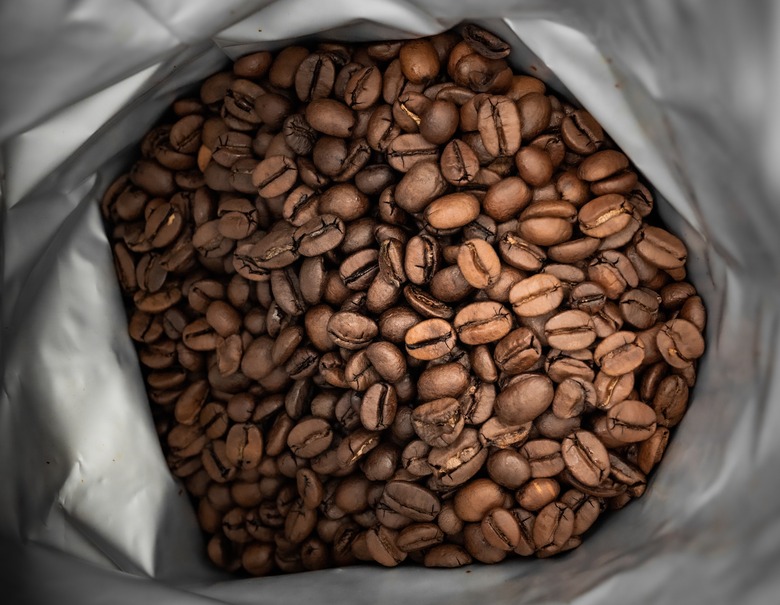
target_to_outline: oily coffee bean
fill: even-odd
[[[686,275],[687,246],[655,216],[653,192],[590,113],[558,97],[538,78],[514,73],[507,61],[511,45],[478,26],[465,24],[452,31],[421,39],[357,44],[318,42],[249,54],[201,83],[197,96],[177,99],[167,117],[142,137],[137,161],[108,187],[99,204],[116,270],[164,458],[196,503],[198,524],[209,535],[205,551],[217,567],[260,575],[309,571],[355,563],[446,567],[495,562],[517,555],[545,558],[576,548],[603,512],[621,508],[645,492],[648,480],[688,408],[705,344],[706,308]]]

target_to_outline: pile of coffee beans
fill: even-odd
[[[246,55],[202,83],[198,95],[176,100],[166,121],[144,136],[138,161],[106,190],[102,207],[159,435],[170,467],[193,497],[211,561],[224,569],[262,575],[372,562],[391,567],[406,561],[439,568],[500,561],[511,555],[546,557],[575,548],[600,515],[641,495],[686,407],[704,345],[705,307],[686,277],[686,246],[658,223],[649,189],[589,112],[558,97],[534,77],[514,73],[507,62],[510,46],[485,30],[470,25],[425,39],[362,44],[325,43]]]

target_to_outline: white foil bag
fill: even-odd
[[[773,103],[780,95],[780,18],[776,1],[641,0],[632,2],[565,0],[332,0],[131,0],[27,0],[0,4],[0,153],[2,252],[0,436],[0,598],[3,603],[224,604],[320,603],[523,604],[777,603],[780,595],[780,240],[780,115]],[[104,190],[128,166],[140,139],[176,97],[244,53],[316,37],[352,41],[414,37],[437,33],[465,20],[484,25],[513,44],[512,63],[586,106],[655,187],[661,217],[689,246],[689,274],[708,309],[707,344],[690,407],[644,497],[613,515],[575,551],[554,560],[517,560],[452,570],[361,566],[241,581],[215,571],[206,559],[194,513],[180,484],[170,475],[157,440],[97,204]]]

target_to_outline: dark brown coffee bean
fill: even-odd
[[[373,450],[380,443],[380,433],[363,429],[357,429],[351,433],[341,441],[337,451],[337,459],[341,467],[347,467],[353,464]]]
[[[360,67],[354,71],[346,84],[344,92],[344,102],[350,107],[355,110],[362,110],[367,109],[374,105],[381,98],[382,88],[382,72],[375,66]]]
[[[419,131],[422,136],[430,142],[439,145],[443,145],[449,142],[453,137],[459,125],[459,113],[458,108],[455,103],[447,99],[437,98],[431,103],[427,107],[420,116]]]
[[[299,256],[298,243],[294,236],[295,229],[290,226],[286,226],[270,232],[252,246],[247,255],[250,259],[252,264],[263,269],[276,269],[283,268],[293,263]],[[248,270],[248,274],[244,275],[248,279],[252,279],[253,271]]]
[[[519,375],[513,379],[511,383],[498,394],[495,404],[495,414],[503,422],[509,425],[521,425],[534,419],[538,416],[551,404],[554,394],[552,382],[546,375],[528,373]]]
[[[336,67],[332,59],[327,53],[315,52],[305,57],[299,64],[294,77],[295,90],[299,99],[304,102],[308,102],[326,97],[332,92],[336,74]]]
[[[621,331],[608,336],[600,342],[594,351],[594,360],[605,374],[619,376],[633,371],[641,365],[644,359],[644,347],[641,341],[637,339],[636,334],[632,332]]]
[[[508,551],[514,550],[520,542],[520,530],[519,523],[511,512],[504,508],[499,507],[491,510],[483,519],[481,523],[481,529],[486,541],[495,548]]]
[[[333,437],[333,432],[327,421],[317,418],[312,418],[303,420],[293,427],[287,438],[287,444],[295,455],[302,458],[311,458],[325,451],[331,444]]]
[[[392,385],[385,383],[377,383],[369,387],[364,396],[360,409],[360,416],[361,422],[366,429],[374,431],[380,431],[390,427],[395,417],[397,406],[397,400],[395,390]]]
[[[412,134],[401,134],[395,137],[389,144],[386,149],[386,155],[388,163],[391,167],[400,172],[406,172],[418,163],[428,161],[438,161],[438,146],[428,141],[420,134],[414,133]]]
[[[521,445],[528,437],[532,426],[531,422],[519,425],[503,423],[498,417],[492,417],[480,427],[479,436],[480,441],[483,445],[502,449]]]
[[[533,540],[538,551],[542,552],[547,551],[556,552],[560,551],[572,535],[574,526],[574,514],[568,507],[558,501],[547,505],[539,512],[533,526]]]
[[[258,189],[259,194],[265,197],[274,197],[288,192],[294,185],[297,179],[298,174],[298,170],[294,161],[287,157],[279,155],[275,155],[267,157],[258,164],[253,173],[252,178],[253,185]]]
[[[505,221],[515,217],[526,207],[531,200],[532,191],[520,177],[510,176],[489,187],[482,203],[483,211],[489,216],[497,221]]]
[[[671,428],[677,425],[681,420],[686,411],[689,397],[689,388],[683,377],[676,375],[670,375],[661,380],[653,397],[652,401],[652,405],[656,412],[658,425]]]
[[[462,416],[458,402],[455,398],[445,397],[418,406],[412,414],[412,424],[417,435],[424,441],[433,447],[444,447],[455,441],[463,429],[465,421]]]
[[[454,502],[455,511],[459,518],[466,522],[475,523],[481,522],[490,510],[502,506],[504,499],[504,493],[499,485],[487,478],[480,478],[472,481],[458,490],[455,495]]]
[[[576,153],[585,155],[595,153],[603,143],[604,139],[603,129],[587,111],[579,109],[564,118],[561,127],[561,134],[564,141],[569,148]]]
[[[398,55],[401,69],[404,75],[410,82],[417,83],[425,83],[437,76],[441,65],[440,64],[439,58],[432,44],[429,40],[412,40],[402,44]]]
[[[533,478],[548,477],[554,477],[564,470],[565,465],[561,455],[561,444],[557,441],[549,439],[534,439],[525,443],[519,450],[528,460]]]
[[[370,248],[356,252],[345,259],[339,269],[339,273],[345,286],[352,290],[365,290],[371,283],[379,271],[378,258],[378,250]]]
[[[226,455],[231,464],[240,470],[254,468],[259,464],[263,454],[263,437],[259,428],[255,424],[246,423],[244,424],[236,424],[232,426],[226,437]]]
[[[461,34],[466,43],[476,52],[485,57],[491,59],[501,59],[509,55],[511,46],[493,34],[473,24],[468,24],[462,28]]]
[[[517,489],[531,478],[531,467],[526,457],[513,449],[499,449],[490,454],[487,461],[487,470],[491,479],[502,486],[513,490]]]
[[[447,446],[431,448],[427,458],[427,468],[432,470],[433,478],[438,486],[432,488],[440,491],[444,491],[456,486],[461,485],[472,478],[483,466],[488,455],[488,449],[481,444],[478,433],[474,428],[464,428],[457,439]]]
[[[584,484],[591,486],[598,486],[609,476],[610,464],[607,450],[597,436],[587,431],[576,431],[564,439],[561,445],[561,450],[564,461],[571,474]]]
[[[570,239],[573,232],[572,227],[577,215],[576,208],[568,202],[560,200],[549,200],[545,201],[539,201],[529,206],[520,214],[518,224],[518,232],[521,237],[534,244],[541,246],[550,246],[559,244]]]
[[[366,531],[366,543],[367,551],[371,559],[384,566],[389,567],[395,567],[406,559],[407,553],[401,550],[397,545],[398,531],[379,525]]]
[[[397,541],[398,548],[405,552],[413,552],[427,549],[443,542],[444,538],[444,533],[435,523],[418,523],[409,526],[400,531]]]
[[[422,372],[417,380],[418,397],[422,402],[447,397],[459,398],[469,385],[469,371],[458,363],[452,362],[431,367]]]
[[[441,505],[435,494],[429,490],[417,484],[405,481],[390,481],[385,486],[382,499],[385,504],[398,513],[418,522],[430,522],[438,515]]]

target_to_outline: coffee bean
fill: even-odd
[[[429,360],[439,358],[451,351],[455,344],[455,332],[449,323],[441,319],[429,319],[420,322],[408,329],[404,337],[407,354],[416,359]]]
[[[675,368],[684,368],[703,355],[704,349],[704,340],[695,325],[684,319],[675,319],[663,324],[656,338],[658,349],[665,361]]]
[[[491,301],[473,303],[463,308],[454,318],[453,325],[460,340],[466,344],[473,345],[483,344],[499,340],[510,332],[512,325],[512,319],[508,310],[501,304]]]
[[[463,243],[458,254],[458,266],[466,281],[475,288],[484,289],[496,282],[500,273],[500,261],[493,247],[483,240],[477,239],[469,239]]]
[[[404,262],[405,273],[410,282],[414,284],[420,285],[428,283],[438,268],[440,261],[440,245],[433,237],[427,234],[421,234],[410,239],[406,247]]]
[[[470,193],[454,193],[439,198],[428,205],[424,212],[425,219],[432,228],[439,229],[451,229],[463,227],[477,218],[479,214],[479,201]]]
[[[644,226],[639,230],[634,238],[634,244],[639,255],[654,266],[668,270],[681,268],[687,260],[687,249],[680,239],[662,228],[650,226]]]
[[[496,416],[503,422],[509,425],[520,425],[531,421],[544,411],[552,403],[554,392],[551,380],[545,376],[540,374],[527,373],[518,375],[511,383],[498,394],[495,405]]]
[[[297,245],[298,252],[303,256],[312,257],[319,256],[337,247],[344,240],[345,230],[343,221],[336,216],[329,214],[324,214],[311,219],[296,229],[292,236]]]
[[[483,519],[481,523],[481,529],[486,541],[493,547],[503,550],[510,551],[517,547],[520,541],[520,528],[518,522],[511,512],[504,508],[495,508],[489,512]]]
[[[424,441],[433,447],[444,447],[454,442],[463,429],[465,422],[462,416],[458,401],[450,396],[419,405],[412,414],[412,424],[417,435]]]
[[[581,311],[571,310],[561,312],[548,320],[544,326],[545,337],[549,345],[564,351],[583,349],[591,345],[596,337],[591,316]]]
[[[553,275],[541,273],[534,275],[516,283],[509,292],[509,300],[516,314],[522,317],[529,317],[545,315],[556,309],[563,302],[564,290],[560,281]]]
[[[626,399],[613,406],[607,413],[607,422],[606,427],[610,436],[623,443],[632,443],[642,441],[650,437],[656,430],[656,413],[650,406],[635,400]]]
[[[327,421],[317,418],[311,418],[302,421],[293,427],[287,438],[287,444],[295,455],[304,458],[311,458],[325,451],[331,444],[333,437],[333,432]]]
[[[394,419],[397,405],[397,400],[395,390],[392,385],[384,383],[375,383],[365,392],[360,410],[360,418],[363,425],[367,430],[378,431],[383,430],[390,427]]]
[[[437,516],[441,505],[435,494],[429,490],[417,484],[405,481],[390,481],[385,486],[382,498],[385,503],[393,510],[416,521],[423,522],[432,521]]]

